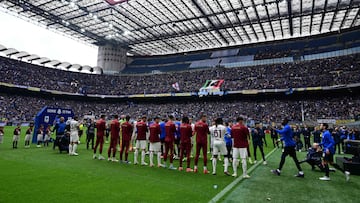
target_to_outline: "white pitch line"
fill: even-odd
[[[220,199],[221,198],[233,188],[243,179],[241,175],[228,185],[214,197],[208,202],[210,203],[214,203],[219,201]],[[261,161],[249,168],[248,173],[249,174],[259,165],[264,161]],[[265,156],[266,160],[273,152],[275,152],[277,148],[275,148]]]

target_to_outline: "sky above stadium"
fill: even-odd
[[[97,66],[97,47],[86,44],[63,35],[26,21],[4,12],[3,10],[0,10],[0,44],[8,48],[14,48],[19,51],[24,51],[30,54],[35,54],[41,57],[46,57],[52,60],[57,60],[74,64]]]

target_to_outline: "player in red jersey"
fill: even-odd
[[[14,130],[13,135],[13,149],[17,149],[17,145],[20,138],[21,130],[21,125],[20,122]]]
[[[32,137],[32,133],[34,125],[31,123],[29,127],[26,132],[25,139],[25,148],[30,148],[30,141]]]
[[[133,126],[132,125],[129,121],[130,121],[130,117],[128,114],[125,118],[125,123],[124,121],[121,125],[122,138],[122,142],[120,152],[120,162],[122,162],[124,160],[122,159],[124,150],[125,148],[125,159],[124,163],[130,164],[130,162],[128,160],[128,153],[130,145],[131,138],[133,130]]]
[[[168,122],[165,123],[165,144],[164,165],[166,168],[166,163],[169,151],[170,151],[170,164],[169,169],[173,170],[177,170],[176,169],[173,165],[174,144],[176,128],[174,121],[173,123],[174,117],[171,115],[170,114]]]
[[[110,141],[110,145],[108,149],[108,161],[118,162],[115,157],[116,153],[117,146],[119,137],[120,129],[120,124],[118,119],[118,115],[114,115],[114,119],[111,121],[110,126],[110,135],[111,133]],[[111,153],[112,150],[112,157],[110,157]]]
[[[161,131],[159,123],[160,122],[160,118],[159,117],[155,117],[154,119],[154,123],[149,127],[150,133],[149,139],[150,143],[150,167],[152,167],[154,166],[153,161],[153,157],[155,152],[157,155],[157,161],[158,167],[162,167],[165,166],[161,164],[161,148],[160,135]]]
[[[180,150],[179,171],[182,171],[183,169],[182,164],[184,153],[185,151],[187,156],[186,162],[187,160],[187,165],[186,172],[190,172],[194,171],[190,168],[191,147],[193,146],[191,146],[192,128],[190,124],[189,123],[189,118],[187,117],[183,117],[182,119],[182,123],[180,126]]]
[[[44,125],[41,124],[39,129],[37,131],[37,146],[35,147],[40,148],[43,141],[43,135],[44,129]]]
[[[49,142],[51,137],[51,127],[52,126],[48,125],[45,131],[44,144],[44,148],[45,146],[48,147],[49,146]]]
[[[100,143],[99,155],[98,159],[101,160],[105,159],[104,158],[102,155],[104,140],[105,133],[106,127],[105,115],[101,115],[100,119],[96,122],[96,127],[97,131],[96,138],[96,143],[94,149],[94,153],[93,158],[95,159],[97,158],[96,154],[97,148],[99,145]]]
[[[145,152],[147,143],[146,142],[146,134],[148,131],[148,129],[146,121],[147,120],[146,116],[143,116],[141,120],[142,121],[137,122],[136,126],[137,132],[136,140],[136,144],[134,156],[134,164],[138,164],[138,152],[140,148],[141,150],[141,165],[148,165],[145,161]]]
[[[237,176],[237,168],[239,155],[242,161],[243,177],[244,178],[250,178],[247,173],[247,164],[246,160],[247,156],[247,149],[249,145],[249,139],[250,139],[249,135],[249,131],[247,127],[243,124],[243,118],[238,116],[237,120],[237,124],[233,125],[231,129],[231,136],[234,140],[233,149],[233,168],[234,172],[232,176],[235,177]]]
[[[195,125],[194,134],[196,134],[196,152],[194,168],[194,172],[197,172],[198,170],[197,164],[199,159],[200,151],[202,148],[204,161],[204,166],[203,170],[204,174],[208,174],[209,173],[207,169],[207,144],[208,146],[207,139],[208,141],[207,137],[210,132],[209,133],[209,128],[206,122],[207,121],[207,117],[206,115],[202,115],[200,121],[198,121]]]

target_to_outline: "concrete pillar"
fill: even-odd
[[[125,68],[127,61],[127,56],[126,54],[128,50],[124,48],[111,45],[105,45],[103,46],[99,46],[98,51],[97,66],[101,67],[103,69],[103,73],[106,74],[116,74],[123,70]]]

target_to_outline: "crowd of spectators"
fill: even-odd
[[[279,58],[291,56],[291,51],[290,49],[284,50],[279,50],[266,49],[259,51],[254,55],[254,59],[257,60],[268,59]]]
[[[1,77],[0,82],[4,82],[19,85],[37,87],[49,90],[55,90],[74,93],[110,95],[121,95],[161,93],[168,93],[176,91],[172,87],[173,83],[178,82],[181,92],[195,92],[199,90],[208,79],[225,79],[222,89],[230,90],[265,89],[306,87],[315,86],[326,86],[356,83],[360,82],[360,54],[351,55],[319,60],[281,64],[250,67],[243,67],[227,69],[219,68],[168,73],[148,75],[124,75],[116,76],[79,73],[54,69],[26,63],[8,58],[0,57],[0,73]]]
[[[322,98],[318,100],[305,100],[301,101],[289,100],[269,100],[260,102],[258,101],[199,101],[155,103],[114,102],[110,103],[102,102],[64,100],[37,98],[30,97],[9,95],[4,94],[0,96],[0,118],[5,118],[10,121],[30,121],[34,119],[37,112],[41,110],[44,106],[55,107],[69,108],[73,109],[74,113],[80,117],[87,115],[93,115],[97,117],[102,114],[109,116],[116,114],[128,114],[135,118],[146,114],[150,119],[157,115],[162,117],[171,114],[180,117],[186,115],[195,118],[202,114],[208,115],[210,119],[221,116],[225,119],[234,119],[240,115],[256,121],[267,122],[279,122],[286,117],[296,122],[300,122],[302,118],[302,108],[303,108],[305,120],[310,120],[315,121],[320,118],[343,119],[353,119],[360,114],[360,97],[355,95],[354,97],[330,98]]]

